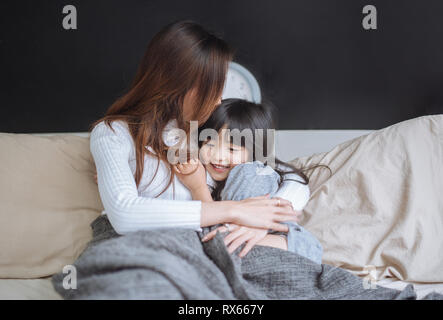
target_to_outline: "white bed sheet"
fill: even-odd
[[[0,279],[0,300],[58,300],[62,299],[60,295],[55,291],[52,285],[50,276],[49,278],[27,279]]]

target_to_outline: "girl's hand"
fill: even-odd
[[[205,236],[202,240],[203,242],[210,240],[215,237],[217,232],[230,232],[224,239],[225,246],[228,246],[228,251],[230,254],[233,252],[244,243],[246,242],[244,247],[239,254],[242,259],[253,247],[267,236],[269,230],[263,229],[246,227],[233,224],[222,226],[212,231]],[[288,233],[288,229],[286,225],[287,231]]]
[[[206,171],[202,163],[197,159],[191,159],[188,163],[180,164],[180,163],[174,166],[173,167],[180,181],[191,191],[195,191],[201,188],[206,187],[207,189],[206,178]]]

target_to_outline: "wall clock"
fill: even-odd
[[[222,96],[223,99],[230,98],[238,98],[257,103],[261,103],[261,93],[259,85],[257,81],[250,71],[241,65],[235,62],[230,62],[228,71]]]

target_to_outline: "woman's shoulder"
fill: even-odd
[[[117,141],[128,142],[132,145],[132,138],[130,134],[128,126],[126,122],[121,120],[115,120],[107,124],[103,121],[99,122],[92,130],[90,134],[90,139],[91,145],[97,141],[107,141],[105,140],[113,141]]]
[[[125,121],[121,120],[114,120],[108,123],[107,125],[104,120],[95,125],[96,126],[92,129],[91,134],[106,133],[114,132],[116,134],[129,133],[129,129],[127,124]]]

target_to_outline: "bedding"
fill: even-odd
[[[377,286],[375,288],[365,287],[362,279],[342,269],[324,264],[317,264],[295,253],[270,247],[256,246],[241,260],[237,255],[241,247],[230,256],[219,232],[214,239],[207,242],[200,242],[204,232],[209,232],[212,228],[204,228],[203,233],[184,229],[160,229],[134,232],[122,236],[115,233],[106,216],[102,215],[92,223],[93,239],[74,264],[77,276],[76,289],[65,289],[63,285],[64,273],[58,273],[51,278],[55,289],[64,299],[417,299],[412,284],[401,291]],[[436,293],[430,293],[423,299],[443,299],[443,295]]]
[[[320,241],[324,249],[323,262],[346,269],[357,275],[363,276],[371,269],[375,269],[376,279],[396,278],[404,281],[426,283],[439,283],[443,282],[443,176],[443,115],[435,115],[421,117],[399,123],[344,143],[327,152],[296,159],[290,162],[298,167],[307,167],[317,164],[326,164],[332,171],[332,175],[327,169],[317,169],[309,171],[311,195],[300,224],[316,236]]]
[[[0,279],[0,300],[58,300],[62,299],[60,295],[55,291],[51,281],[50,276],[45,278],[31,279]]]
[[[89,138],[66,135],[60,135],[49,137],[40,137],[27,134],[14,134],[0,133],[0,278],[37,278],[49,276],[59,271],[66,265],[75,261],[93,236],[89,225],[100,213],[103,209],[98,192],[98,188],[93,179],[95,168],[89,149]]]
[[[0,300],[9,300],[13,299],[28,300],[59,300],[63,298],[55,291],[51,281],[51,277],[46,278],[30,279],[0,279]],[[410,283],[393,278],[387,278],[377,282],[377,285],[384,287],[402,290],[409,284],[413,284],[418,299],[423,299],[428,294],[434,291],[443,295],[443,283],[434,284]]]

